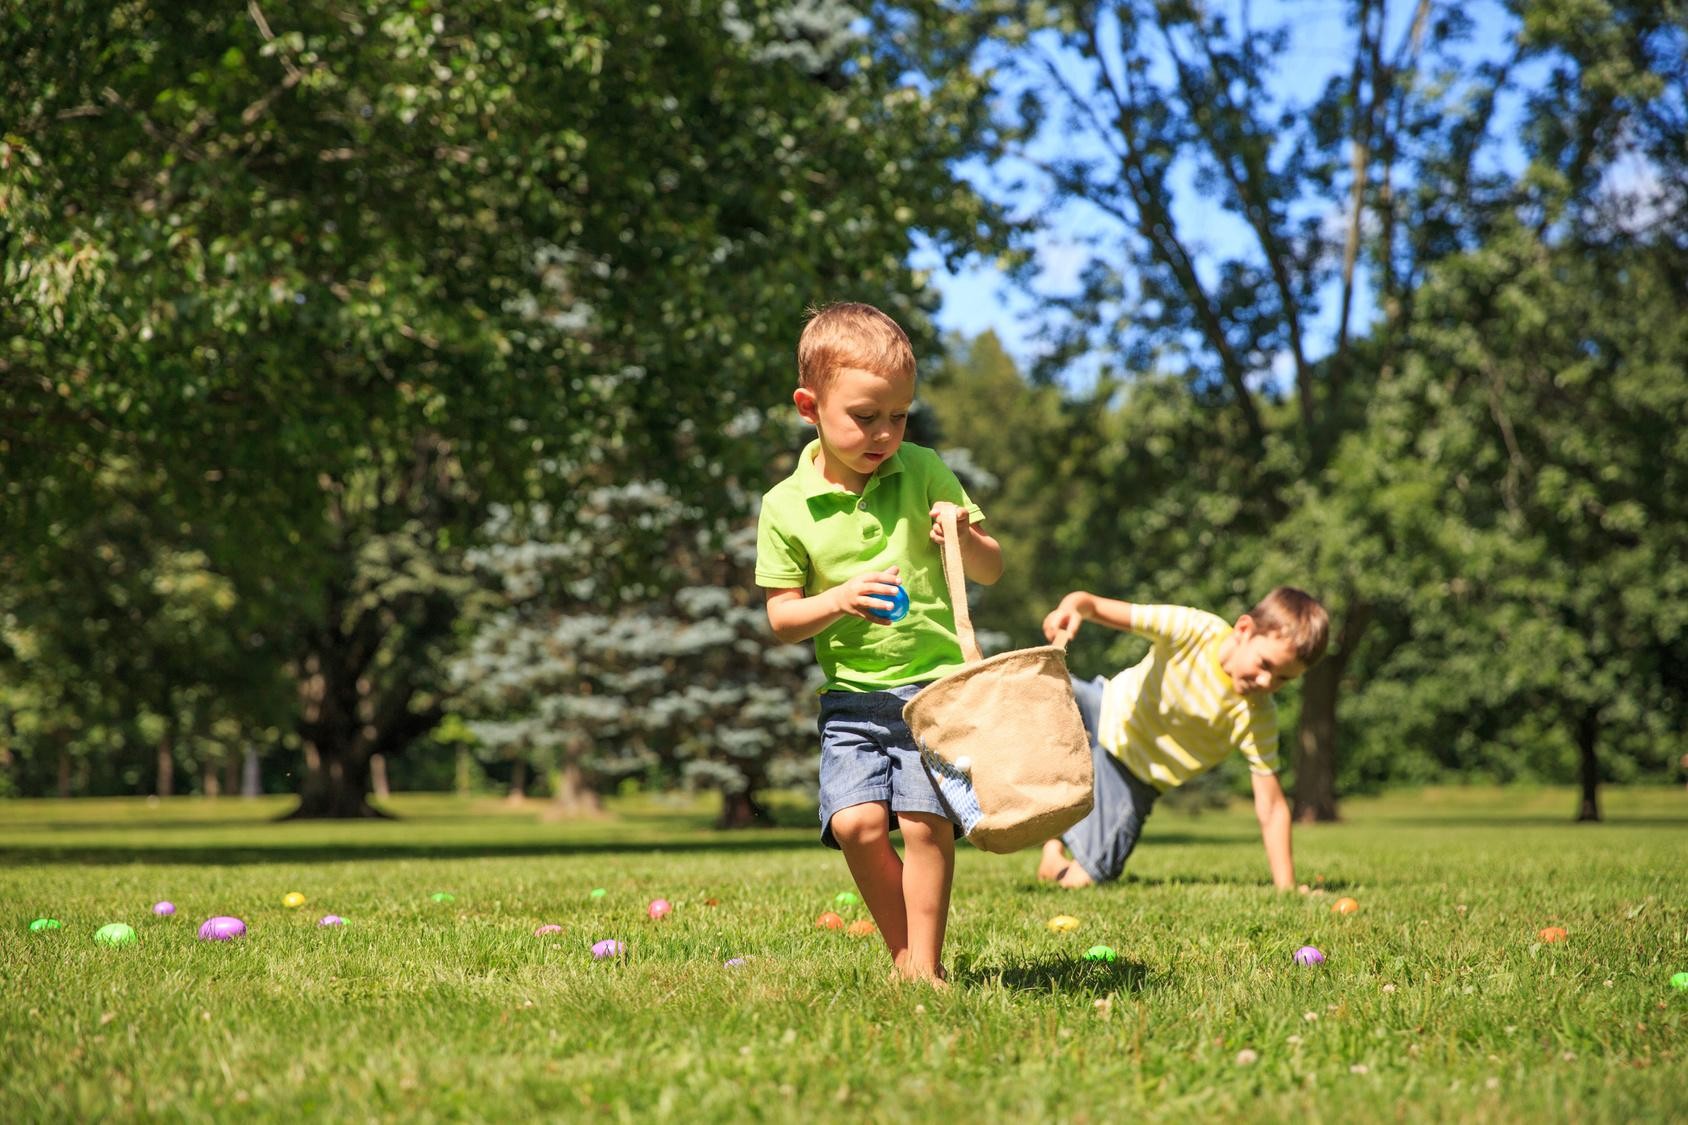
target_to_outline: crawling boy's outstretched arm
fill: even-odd
[[[1293,889],[1295,885],[1291,840],[1291,811],[1276,774],[1251,774],[1255,810],[1274,885],[1279,890]]]
[[[1085,591],[1073,591],[1065,596],[1058,605],[1044,620],[1043,627],[1046,638],[1052,642],[1060,635],[1073,636],[1084,621],[1093,621],[1121,631],[1133,629],[1132,603],[1098,596]]]

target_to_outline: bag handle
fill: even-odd
[[[977,663],[983,659],[972,623],[966,593],[964,569],[960,548],[955,505],[946,505],[938,518],[945,537],[941,554],[945,579],[951,601],[958,637],[964,660],[968,663]],[[1057,634],[1051,644],[1064,651],[1076,631],[1064,631]]]
[[[977,663],[983,659],[971,620],[966,593],[964,570],[957,529],[956,508],[953,504],[946,504],[940,513],[939,522],[943,532],[942,558],[944,575],[949,593],[962,654],[966,663]]]

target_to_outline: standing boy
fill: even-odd
[[[821,706],[820,822],[822,843],[840,849],[903,978],[942,981],[941,959],[954,866],[954,828],[924,768],[900,710],[920,687],[964,663],[941,569],[939,515],[944,505],[955,507],[966,578],[990,585],[1003,572],[1000,546],[976,527],[984,516],[935,452],[902,441],[915,390],[915,357],[906,335],[890,317],[866,304],[839,303],[815,312],[800,335],[795,406],[818,435],[800,454],[794,473],[765,494],[760,514],[756,571],[773,631],[786,644],[812,639],[825,678]],[[886,620],[899,588],[908,596],[908,615],[894,622]],[[899,859],[888,834],[900,827],[906,855]]]
[[[1328,616],[1318,600],[1293,587],[1278,587],[1233,625],[1210,613],[1182,606],[1133,604],[1077,591],[1068,594],[1043,622],[1047,637],[1076,632],[1084,620],[1143,635],[1155,642],[1148,656],[1111,679],[1073,680],[1075,696],[1092,744],[1096,793],[1092,812],[1060,838],[1045,842],[1037,876],[1071,889],[1119,877],[1158,796],[1217,765],[1229,752],[1241,752],[1250,767],[1256,813],[1274,885],[1283,890],[1294,887],[1290,811],[1276,776],[1279,735],[1274,693],[1323,657],[1328,637]]]

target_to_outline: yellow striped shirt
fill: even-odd
[[[1111,678],[1104,691],[1100,717],[1100,743],[1134,774],[1164,792],[1217,765],[1233,749],[1240,751],[1255,774],[1272,774],[1277,770],[1279,734],[1275,702],[1270,695],[1241,696],[1219,664],[1219,650],[1233,628],[1219,617],[1187,606],[1131,605],[1132,630],[1155,642],[1143,661]]]

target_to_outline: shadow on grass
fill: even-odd
[[[1008,965],[982,964],[960,964],[952,975],[952,982],[974,987],[994,985],[1020,992],[1057,994],[1068,993],[1136,993],[1148,988],[1149,972],[1147,965],[1134,961],[1094,962],[1070,958],[1048,959],[1019,962]]]
[[[505,843],[494,841],[428,844],[412,843],[289,843],[191,846],[116,844],[17,846],[0,846],[0,867],[22,867],[73,864],[93,865],[164,864],[219,866],[313,863],[418,859],[422,860],[594,855],[631,855],[661,853],[752,853],[816,847],[812,837],[752,831],[720,833],[718,838],[656,840],[526,841]]]
[[[1175,874],[1164,876],[1141,876],[1128,873],[1122,878],[1121,883],[1145,887],[1212,886],[1227,886],[1265,890],[1272,890],[1272,884],[1268,877],[1251,875],[1193,874]],[[1302,879],[1308,884],[1328,893],[1348,888],[1351,884],[1343,880],[1330,880],[1314,883],[1309,879]]]
[[[1562,828],[1596,833],[1602,828],[1662,827],[1688,830],[1688,813],[1680,817],[1636,816],[1608,816],[1600,822],[1578,822],[1570,816],[1551,816],[1535,814],[1509,815],[1501,812],[1490,815],[1461,813],[1444,816],[1429,815],[1415,816],[1384,816],[1366,817],[1362,822],[1368,827],[1392,827],[1470,829]],[[1296,825],[1298,831],[1304,826]]]

